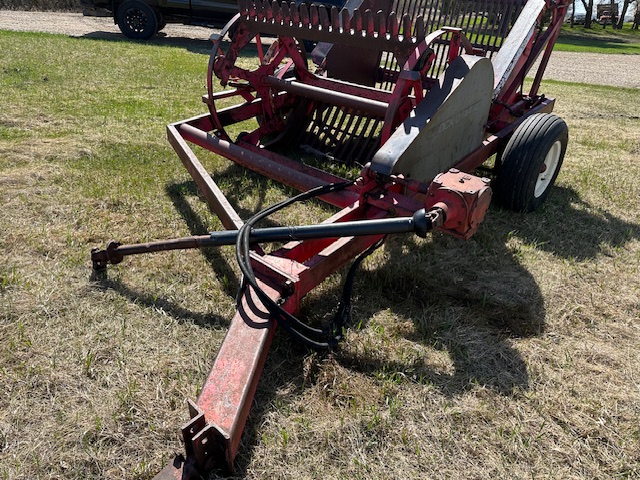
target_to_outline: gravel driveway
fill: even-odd
[[[562,52],[554,52],[545,73],[545,79],[636,88],[640,88],[640,55],[602,54]],[[36,31],[74,36],[90,36],[94,38],[111,38],[115,35],[121,35],[119,30],[110,18],[85,17],[77,13],[27,12],[0,10],[0,29],[20,31]],[[162,32],[163,38],[175,39],[206,40],[214,30],[208,28],[170,24]]]

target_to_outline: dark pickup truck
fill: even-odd
[[[112,17],[124,35],[134,39],[148,39],[164,28],[167,23],[178,23],[217,27],[222,26],[238,12],[237,0],[79,0],[85,16],[105,16]]]
[[[84,15],[91,16],[113,17],[114,22],[118,25],[123,34],[132,39],[148,39],[164,28],[167,23],[178,23],[214,27],[223,27],[238,11],[237,0],[79,0]],[[296,0],[296,3],[310,3],[341,7],[345,4],[345,0],[322,0],[318,1]]]

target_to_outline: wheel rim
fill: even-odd
[[[131,9],[126,12],[125,19],[127,25],[133,32],[140,33],[144,32],[147,27],[148,23],[148,19],[146,14],[142,10],[138,9]]]
[[[534,193],[535,198],[540,197],[549,187],[553,179],[558,166],[562,149],[562,144],[560,140],[558,140],[552,145],[545,158],[536,182]]]

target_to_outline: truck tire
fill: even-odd
[[[533,212],[544,202],[556,179],[563,161],[568,141],[568,127],[561,118],[552,114],[540,113],[531,115],[513,133],[500,157],[496,180],[493,185],[493,199],[504,208],[519,212]]]
[[[143,2],[138,0],[127,0],[118,7],[116,17],[118,26],[124,35],[133,39],[149,39],[157,33],[159,24],[157,15],[154,10],[150,6]]]

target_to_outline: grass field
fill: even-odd
[[[640,30],[630,30],[631,24],[625,24],[623,30],[615,30],[610,27],[604,28],[596,24],[590,30],[579,26],[572,28],[564,25],[555,46],[554,50],[558,51],[602,53],[609,54],[640,54]]]
[[[357,322],[338,351],[329,355],[311,354],[278,333],[260,384],[237,461],[238,477],[297,479],[328,478],[534,478],[599,479],[640,477],[640,183],[640,90],[545,81],[542,92],[558,98],[556,111],[570,126],[570,144],[557,185],[541,211],[526,215],[491,209],[477,236],[466,242],[438,234],[424,240],[397,236],[367,260],[355,286],[354,315]],[[198,198],[195,187],[165,138],[165,124],[203,112],[207,44],[130,43],[0,31],[0,353],[0,479],[149,479],[181,449],[178,431],[188,415],[184,399],[196,397],[232,317],[239,274],[230,249],[165,253],[127,259],[102,278],[92,276],[88,251],[113,239],[132,242],[202,233],[222,227]],[[197,153],[244,216],[292,193],[201,152]],[[310,296],[303,314],[322,315],[337,299],[342,275],[336,275]],[[294,223],[323,219],[327,209],[313,203],[281,215],[279,220]]]

